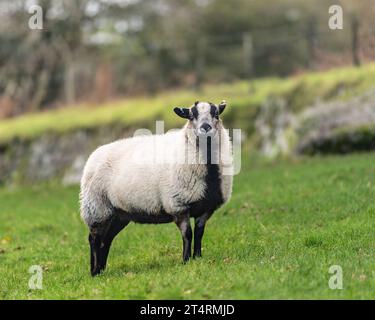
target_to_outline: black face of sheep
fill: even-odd
[[[208,102],[202,102],[196,101],[191,108],[185,108],[177,107],[173,109],[175,113],[182,118],[188,119],[190,123],[189,124],[191,129],[193,129],[196,136],[214,136],[217,132],[217,128],[220,121],[219,116],[224,110],[227,102],[223,101],[218,105]]]

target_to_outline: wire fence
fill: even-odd
[[[375,28],[369,27],[362,29],[354,22],[342,30],[332,30],[312,25],[308,25],[298,30],[292,29],[288,26],[280,26],[272,28],[265,28],[260,30],[234,33],[229,35],[217,35],[198,38],[195,45],[189,48],[180,46],[176,43],[171,42],[159,45],[158,50],[170,51],[177,56],[185,54],[189,56],[190,69],[193,65],[195,70],[190,70],[196,74],[196,87],[199,88],[204,80],[207,80],[207,74],[210,68],[221,67],[225,70],[225,66],[241,69],[240,77],[251,78],[264,75],[258,70],[267,68],[267,63],[271,65],[291,65],[287,72],[308,69],[316,70],[343,65],[352,64],[358,66],[365,62],[375,60]],[[221,53],[220,57],[227,54],[226,61],[215,58],[215,53],[219,49]],[[191,59],[196,61],[191,65]],[[279,68],[275,67],[276,73]],[[272,74],[272,70],[268,72]]]
[[[3,68],[0,73],[3,85],[3,91],[0,95],[0,117],[12,116],[24,112],[56,106],[60,103],[71,104],[81,100],[103,101],[117,96],[150,93],[169,88],[182,87],[192,87],[199,91],[205,82],[222,82],[245,79],[251,82],[255,77],[270,76],[285,76],[307,70],[319,70],[344,65],[352,64],[358,66],[366,62],[375,60],[375,28],[368,25],[364,26],[354,22],[346,24],[343,30],[333,30],[313,21],[300,27],[293,25],[280,25],[253,30],[246,30],[223,34],[206,33],[196,37],[195,41],[188,41],[184,38],[178,39],[167,39],[163,42],[163,37],[155,37],[144,43],[135,35],[132,43],[131,35],[125,35],[122,43],[114,50],[103,47],[92,48],[86,43],[80,44],[79,50],[70,52],[69,46],[63,46],[64,42],[63,36],[53,38],[52,45],[48,42],[33,46],[36,51],[29,51],[29,41],[20,42],[15,53],[22,58],[16,59],[16,55],[3,60]]]

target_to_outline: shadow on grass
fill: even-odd
[[[109,276],[123,276],[135,274],[146,274],[150,272],[160,271],[164,272],[168,270],[179,266],[183,266],[182,261],[173,259],[160,258],[158,259],[153,259],[149,261],[143,261],[141,262],[137,261],[133,261],[127,262],[125,261],[119,264],[109,265],[105,271],[104,275]]]

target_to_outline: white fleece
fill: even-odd
[[[91,154],[85,166],[81,182],[80,202],[81,206],[81,216],[87,225],[91,225],[108,219],[113,213],[113,207],[121,209],[125,212],[139,212],[152,215],[158,215],[164,210],[167,214],[176,215],[186,210],[186,205],[202,199],[205,193],[206,186],[205,179],[207,171],[207,166],[201,163],[189,164],[183,162],[202,159],[202,155],[198,152],[195,142],[196,137],[190,129],[188,122],[183,129],[161,135],[141,136],[120,140],[100,147]],[[231,195],[232,187],[232,174],[223,175],[224,167],[227,173],[232,170],[232,155],[231,144],[228,132],[219,122],[216,141],[220,141],[220,156],[219,171],[221,178],[221,189],[224,201],[228,201]]]

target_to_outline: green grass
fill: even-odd
[[[153,97],[129,98],[94,106],[85,104],[76,105],[56,110],[24,115],[13,119],[5,120],[0,120],[0,143],[6,143],[15,138],[24,139],[32,139],[48,132],[64,132],[80,128],[92,128],[119,123],[129,126],[142,123],[147,119],[164,119],[170,127],[183,124],[171,111],[174,106],[188,106],[197,100],[208,100],[217,103],[224,99],[229,102],[231,115],[226,112],[228,120],[225,122],[233,127],[240,127],[251,133],[252,127],[251,123],[260,105],[268,96],[283,96],[287,101],[288,106],[295,110],[299,110],[312,103],[317,99],[346,99],[364,92],[375,84],[375,64],[369,64],[358,68],[348,67],[322,72],[309,73],[302,75],[283,79],[275,78],[257,79],[252,82],[251,91],[247,82],[237,82],[232,84],[212,85],[205,86],[200,93],[189,90],[182,90],[163,93]]]
[[[204,299],[333,298],[375,298],[375,250],[374,241],[375,219],[375,153],[340,157],[314,158],[261,164],[246,162],[240,175],[236,176],[232,200],[215,214],[208,223],[203,243],[203,258],[183,265],[181,261],[181,238],[174,224],[158,225],[130,225],[116,238],[109,256],[109,266],[103,275],[92,279],[89,273],[87,231],[78,214],[78,187],[65,188],[54,185],[43,185],[0,190],[0,299],[71,299],[96,299],[101,298],[136,299],[182,299],[199,298]],[[28,268],[32,265],[41,265],[44,270],[43,290],[29,290],[27,285],[29,277]],[[343,290],[328,289],[329,271],[330,265],[340,265],[343,269]]]

